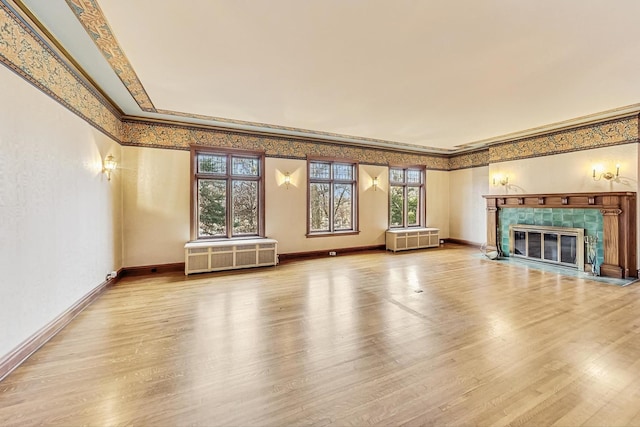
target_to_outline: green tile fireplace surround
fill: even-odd
[[[510,241],[510,231],[509,226],[513,224],[580,228],[585,230],[585,236],[593,236],[597,237],[596,249],[596,266],[601,266],[604,262],[604,243],[603,216],[599,209],[577,208],[517,208],[503,208],[499,217],[499,223],[498,228],[500,234],[498,240],[506,256],[508,256]]]
[[[509,226],[514,224],[540,226],[576,228],[583,229],[585,236],[593,236],[597,238],[596,249],[596,263],[602,276],[621,278],[629,278],[638,277],[636,247],[636,192],[611,192],[606,193],[535,194],[497,195],[485,195],[487,206],[487,248],[495,251],[499,245],[508,255],[510,234]]]

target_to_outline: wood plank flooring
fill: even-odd
[[[381,251],[292,262],[270,268],[185,277],[177,273],[123,279],[0,384],[0,426],[20,426],[41,424],[72,425],[342,426],[347,425],[640,425],[640,285],[620,287],[482,259],[476,250],[450,244],[447,248],[392,254]]]

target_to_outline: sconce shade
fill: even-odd
[[[288,172],[286,172],[284,176],[284,182],[286,186],[287,190],[289,187],[289,185],[291,181],[290,173]]]
[[[378,181],[378,177],[374,177],[372,181],[372,184],[374,191],[377,191]]]
[[[104,171],[107,175],[107,179],[110,180],[111,174],[112,171],[116,169],[117,165],[117,163],[114,157],[110,154],[104,160],[103,165],[103,169]]]

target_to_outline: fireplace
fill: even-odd
[[[511,245],[507,230],[501,230],[501,225],[510,224],[524,224],[542,226],[556,226],[585,229],[585,235],[597,242],[595,262],[599,267],[599,275],[620,278],[638,277],[636,250],[636,192],[603,192],[596,193],[532,194],[523,194],[485,195],[487,206],[487,235],[486,246],[488,250],[507,250]],[[544,252],[544,232],[538,232],[540,236],[540,260],[545,260],[544,253],[549,257],[553,254],[554,238],[549,236],[547,244],[548,250]],[[572,257],[571,250],[571,243],[564,243],[565,259]],[[562,238],[558,237],[560,241],[556,249],[559,253],[557,262],[562,263]],[[537,235],[533,234],[531,249],[537,255]],[[578,268],[581,262],[578,258],[577,251],[585,246],[576,241],[576,256]],[[527,211],[521,219],[522,209],[531,209],[532,212]],[[515,214],[509,215],[510,211],[517,212],[518,219],[514,221]],[[503,216],[509,217],[509,221],[502,221]],[[594,228],[594,216],[598,227]]]
[[[509,256],[528,259],[563,266],[574,268],[580,271],[584,271],[584,230],[580,228],[546,226],[519,224],[510,224],[509,229]]]

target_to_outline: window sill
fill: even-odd
[[[307,233],[306,236],[307,238],[326,237],[344,236],[353,235],[357,235],[361,232],[359,231],[355,231],[349,230],[351,231],[329,232],[321,232]]]
[[[412,225],[414,226],[409,226],[405,227],[397,226],[390,227],[389,226],[388,231],[400,230],[398,231],[406,230],[404,231],[409,230],[423,229],[430,228],[420,225]]]
[[[235,236],[230,238],[228,237],[217,236],[213,237],[202,237],[190,240],[190,242],[228,242],[244,240],[262,239],[266,238],[264,236],[256,235],[247,235],[245,236]]]

